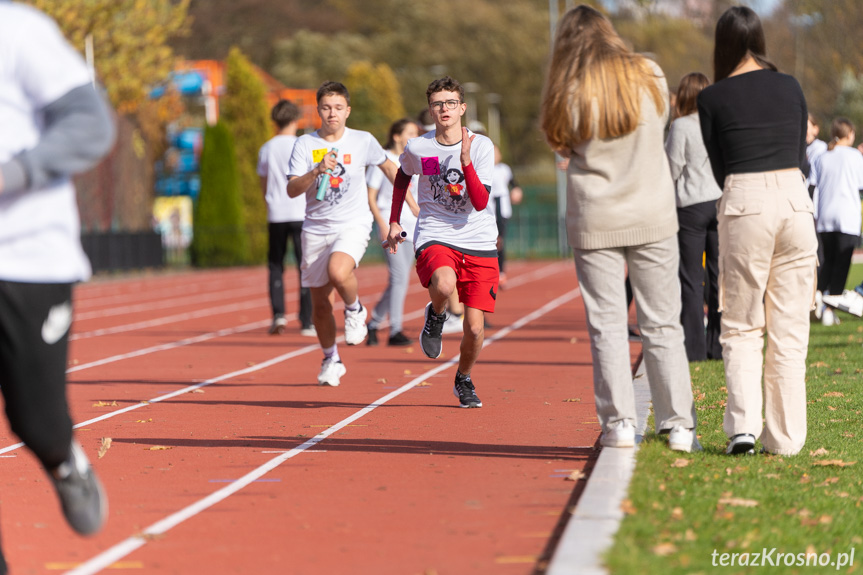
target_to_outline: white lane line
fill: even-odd
[[[270,324],[270,320],[267,319],[235,327],[224,329],[177,341],[144,348],[130,352],[116,355],[72,367],[66,370],[67,374],[120,361],[154,353],[194,344],[213,339],[265,327]],[[297,314],[290,314],[288,318],[295,317]]]
[[[243,288],[192,295],[186,294],[182,297],[146,302],[133,305],[127,305],[86,312],[75,313],[75,320],[80,321],[129,314],[144,311],[186,306],[192,304],[252,296],[265,297],[260,287]]]
[[[90,575],[106,568],[144,545],[152,538],[163,534],[171,529],[222,501],[254,482],[286,461],[302,453],[388,402],[409,390],[426,379],[457,364],[459,356],[457,355],[441,365],[415,378],[398,389],[382,397],[298,446],[251,471],[227,486],[147,527],[140,534],[132,536],[96,556],[70,571],[65,575]],[[577,288],[551,301],[485,340],[483,349],[514,331],[576,298],[580,295],[580,289]]]
[[[88,332],[70,334],[69,340],[85,339],[148,328],[173,323],[215,315],[224,314],[264,306],[265,302],[263,295],[260,300],[208,308],[196,311],[166,316],[160,318],[95,330]]]

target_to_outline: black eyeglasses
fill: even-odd
[[[461,102],[458,100],[453,99],[451,100],[431,102],[429,105],[433,110],[442,111],[445,105],[447,110],[452,110],[456,109]]]

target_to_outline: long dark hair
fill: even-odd
[[[412,118],[403,118],[394,122],[390,127],[386,144],[384,147],[387,150],[392,150],[395,146],[394,137],[403,133],[409,124],[417,124]]]
[[[753,10],[744,6],[734,6],[725,11],[717,23],[715,35],[714,56],[714,83],[727,78],[748,54],[762,67],[776,72],[777,68],[766,56],[766,43],[761,21]]]

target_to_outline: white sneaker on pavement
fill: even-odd
[[[352,311],[345,309],[345,342],[349,345],[358,345],[364,340],[368,332],[366,323],[367,313],[367,307],[363,306],[357,311]]]
[[[827,295],[822,297],[823,303],[829,306],[859,317],[863,317],[863,296],[853,290],[844,290],[841,296]]]
[[[464,314],[457,315],[448,312],[448,316],[442,328],[442,334],[462,333],[464,328],[463,327]]]
[[[604,447],[635,447],[635,429],[631,423],[627,420],[622,420],[608,425],[608,430],[601,435],[600,444]]]
[[[322,363],[321,371],[318,376],[319,385],[335,387],[340,385],[340,377],[346,373],[346,368],[340,360],[335,361],[331,358],[327,358],[325,357]]]

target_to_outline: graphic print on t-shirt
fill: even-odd
[[[327,189],[324,200],[333,204],[338,204],[349,188],[350,184],[350,179],[343,164],[338,162],[332,173],[324,173],[319,177],[327,179]]]
[[[464,193],[465,189],[463,183],[465,178],[463,173],[458,169],[449,167],[454,155],[449,155],[438,167],[437,173],[429,175],[429,181],[434,201],[442,206],[448,211],[455,213],[462,213],[467,211],[468,199]],[[426,168],[426,158],[423,158],[423,167]]]

